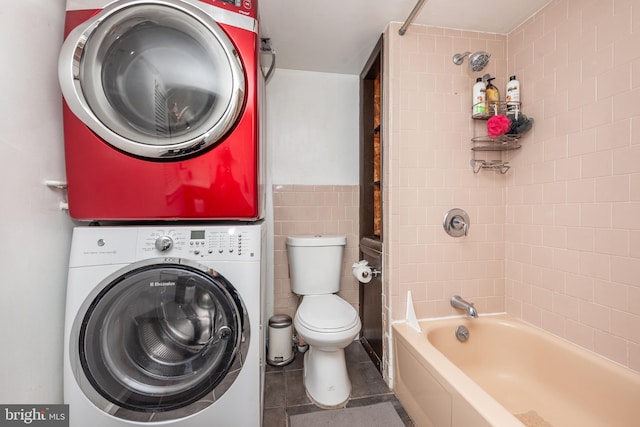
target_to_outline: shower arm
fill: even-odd
[[[418,1],[404,23],[398,31],[399,35],[402,36],[406,33],[408,27],[412,22],[415,17],[422,7],[426,0],[418,0]]]

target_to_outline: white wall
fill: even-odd
[[[277,69],[267,86],[267,134],[270,157],[268,161],[273,184],[323,185],[358,185],[359,178],[359,76]]]
[[[0,246],[0,339],[2,343],[0,354],[0,403],[62,403],[62,360],[63,316],[66,281],[66,271],[72,224],[65,213],[58,209],[60,194],[42,185],[45,179],[64,180],[63,150],[61,116],[61,97],[57,82],[57,54],[63,38],[64,0],[5,0],[0,11],[0,53],[3,57],[0,77],[0,157],[2,161],[0,169],[0,235],[2,239]]]
[[[267,254],[267,269],[265,315],[267,319],[274,314],[273,227],[272,185],[359,185],[359,76],[311,72],[283,69],[276,69],[266,87],[267,195]]]

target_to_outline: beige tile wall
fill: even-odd
[[[640,2],[628,0],[556,0],[508,36],[508,74],[516,74],[521,82],[524,112],[536,118],[535,130],[513,162],[513,173],[509,173],[506,190],[506,304],[509,312],[640,372]]]
[[[384,209],[385,223],[385,285],[392,296],[385,309],[393,321],[404,318],[407,291],[411,289],[418,317],[433,317],[454,314],[447,300],[456,292],[475,302],[480,312],[504,310],[640,372],[640,47],[640,4],[631,0],[556,0],[508,36],[458,31],[412,25],[404,37],[396,34],[400,24],[391,24],[386,32],[385,97]],[[533,131],[521,140],[523,148],[508,155],[512,168],[505,176],[485,171],[473,175],[470,166],[469,138],[474,135],[474,123],[469,117],[471,88],[475,77],[450,61],[456,52],[486,50],[493,54],[487,71],[494,75],[501,93],[509,75],[516,74],[522,85],[523,112],[536,120]],[[459,239],[448,238],[441,229],[443,212],[455,206],[467,210],[471,217],[470,236]]]
[[[287,236],[304,235],[347,235],[347,245],[345,249],[341,283],[339,295],[358,309],[358,283],[352,274],[352,264],[358,261],[359,207],[359,186],[313,186],[291,185],[273,185],[274,218],[274,287],[275,291],[274,306],[275,313],[287,314],[294,317],[299,298],[290,291],[290,281],[285,241]]]
[[[462,66],[455,65],[452,60],[454,53],[483,50],[492,53],[490,65],[483,71],[499,77],[499,88],[506,84],[506,36],[413,25],[403,37],[398,35],[399,24],[393,23],[386,32],[385,109],[386,118],[384,164],[385,172],[384,203],[386,263],[384,281],[391,295],[390,318],[394,320],[404,319],[407,291],[411,291],[417,316],[423,318],[459,314],[449,305],[449,298],[456,293],[474,301],[480,312],[504,311],[504,214],[505,176],[489,172],[474,174],[470,164],[470,142],[475,126],[486,126],[486,122],[474,123],[471,119],[471,88],[477,76],[470,74],[466,59]],[[469,213],[471,225],[468,237],[454,238],[447,235],[441,225],[445,212],[453,208],[462,208]]]
[[[452,62],[453,54],[468,51],[489,51],[493,56],[484,72],[498,77],[496,85],[502,88],[506,83],[506,36],[413,25],[404,36],[397,35],[400,24],[392,22],[385,33],[384,111],[384,184],[383,188],[384,246],[383,281],[386,298],[383,319],[400,320],[405,317],[407,292],[411,291],[417,318],[426,318],[460,314],[449,305],[451,295],[459,294],[475,303],[481,313],[505,311],[504,264],[505,176],[489,172],[474,174],[471,165],[470,139],[476,130],[479,135],[487,122],[471,121],[471,88],[478,75],[470,73],[466,60],[461,67]],[[471,224],[468,237],[454,238],[447,235],[441,225],[445,212],[453,208],[462,208],[468,212]],[[388,376],[390,359],[389,324],[385,321],[385,346],[383,372]]]

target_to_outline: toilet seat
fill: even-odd
[[[301,303],[298,308],[296,315],[298,325],[303,327],[311,331],[322,333],[334,333],[349,330],[355,327],[360,327],[360,322],[358,314],[354,308],[347,302],[338,296],[333,294],[326,295],[312,295],[304,296]]]

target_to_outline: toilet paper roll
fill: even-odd
[[[369,283],[372,279],[373,275],[371,267],[369,267],[367,261],[362,260],[358,263],[353,264],[353,276],[357,279],[362,283]]]

